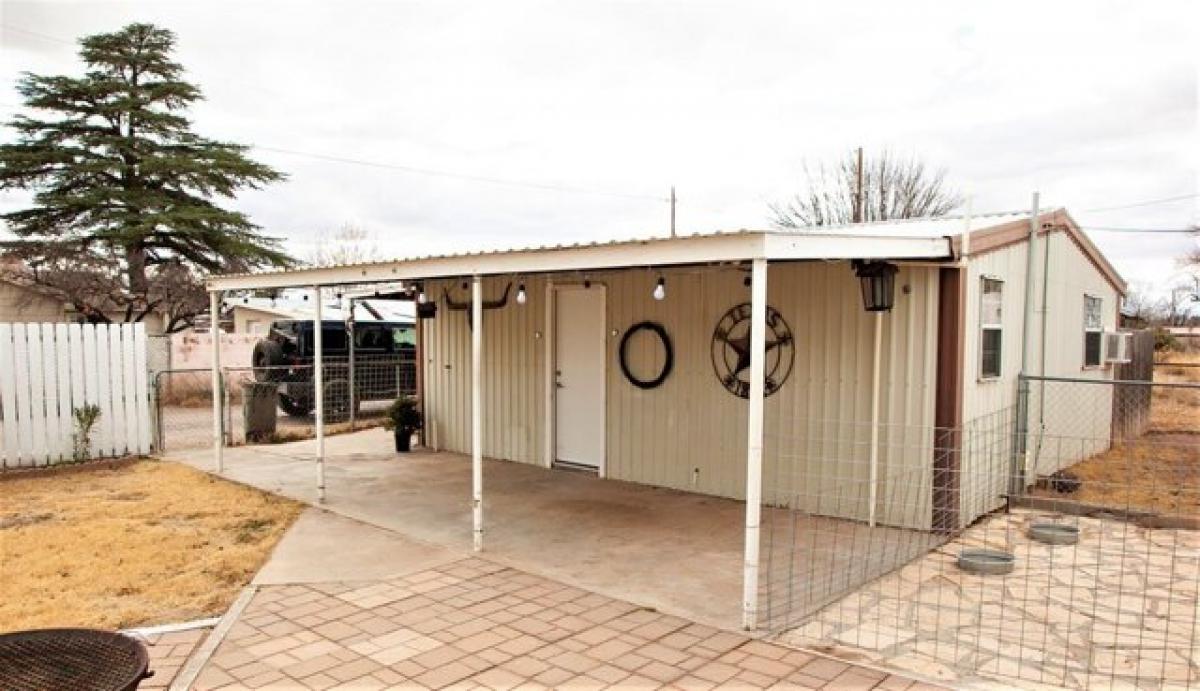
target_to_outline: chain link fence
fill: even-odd
[[[220,398],[225,444],[272,443],[300,440],[315,436],[315,401],[314,367],[310,362],[296,365],[222,368]],[[323,364],[324,413],[327,433],[351,431],[381,424],[392,401],[416,395],[416,362],[414,352],[402,352],[398,354],[352,358],[327,358]],[[164,452],[212,445],[212,374],[210,368],[163,370],[153,376],[156,448]],[[247,435],[247,404],[255,405],[253,391],[269,391],[267,415],[274,421],[273,430]],[[263,410],[256,410],[257,419],[263,420]]]
[[[1200,684],[1200,383],[1030,377],[1022,380],[1017,406],[973,421],[956,430],[883,430],[880,457],[903,458],[908,454],[946,459],[933,474],[900,466],[880,466],[873,491],[865,437],[854,425],[843,428],[850,442],[823,484],[809,482],[788,496],[765,497],[765,580],[760,601],[773,632],[789,643],[812,646],[957,683],[983,679],[1027,687],[1041,684],[1074,688],[1191,688]],[[874,492],[878,502],[876,526],[843,507],[861,507]],[[815,460],[800,454],[779,460],[779,473],[797,472]]]

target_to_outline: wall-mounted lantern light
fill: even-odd
[[[856,260],[853,264],[856,276],[859,278],[864,308],[866,311],[873,312],[891,311],[894,303],[895,275],[898,271],[898,267],[891,263],[880,261],[871,261],[867,262]]]
[[[665,279],[660,276],[652,293],[652,296],[655,300],[660,301],[664,300],[666,296]]]

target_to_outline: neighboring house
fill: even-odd
[[[59,291],[32,283],[26,279],[13,275],[0,275],[0,323],[17,322],[64,322],[73,321],[76,313]]]
[[[758,517],[749,507],[765,503],[817,514],[923,530],[956,531],[1003,503],[1008,486],[1022,349],[1030,343],[1026,372],[1083,379],[1111,379],[1110,352],[1120,349],[1116,314],[1126,284],[1066,211],[1057,208],[1032,221],[1028,212],[874,223],[806,231],[750,231],[498,251],[210,278],[210,291],[404,281],[430,305],[419,324],[425,440],[433,448],[472,454],[478,474],[483,456],[539,466],[591,470],[602,477],[750,501],[746,511],[747,593],[758,592],[750,564],[757,563]],[[1055,454],[1052,464],[1031,466],[1027,481],[1101,449],[1110,438],[1112,392],[1098,388],[1044,408],[1038,435],[1069,434],[1085,440]],[[887,313],[865,311],[863,287],[881,287],[894,278],[894,305]],[[1032,319],[1025,334],[1025,304],[1030,228],[1037,227]],[[750,324],[761,323],[763,350],[756,354]],[[482,544],[482,509],[475,516],[476,546]],[[475,499],[482,502],[482,477],[476,474]],[[874,272],[884,278],[873,284],[859,278]],[[761,388],[749,375],[762,366]]]
[[[275,301],[264,298],[226,299],[226,315],[224,319],[232,325],[232,333],[241,334],[266,334],[272,322],[277,320],[298,318],[296,310],[277,308],[270,304]]]
[[[20,261],[9,257],[0,257],[0,323],[35,323],[87,322],[86,316],[77,310],[62,290],[34,282],[28,275],[28,271]],[[149,335],[162,335],[168,320],[167,315],[160,312],[151,312],[142,320]]]

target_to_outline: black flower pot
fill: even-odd
[[[413,431],[410,429],[398,427],[394,429],[395,452],[409,452],[411,449],[411,439]]]

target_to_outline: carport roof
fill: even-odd
[[[676,236],[506,248],[483,251],[440,254],[361,263],[299,268],[214,276],[207,281],[210,290],[266,289],[314,285],[338,285],[480,275],[528,274],[642,267],[659,267],[745,261],[757,258],[772,260],[817,260],[874,259],[948,261],[955,258],[955,246],[951,238],[964,232],[966,223],[962,216],[930,219],[915,219],[796,230],[741,230]],[[969,229],[974,232],[1029,219],[1028,212],[973,215]]]

